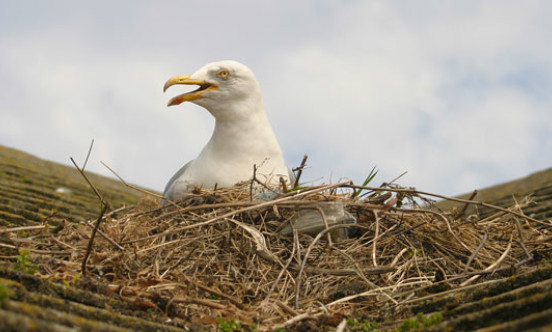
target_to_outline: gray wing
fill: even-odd
[[[172,188],[174,184],[174,183],[181,175],[185,173],[190,164],[193,160],[189,162],[188,162],[173,175],[166,185],[163,193],[164,194],[162,195],[171,200],[173,200],[174,196],[174,193],[172,193]]]

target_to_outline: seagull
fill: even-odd
[[[240,182],[252,179],[256,165],[255,177],[270,187],[278,187],[281,178],[288,182],[293,180],[293,174],[284,162],[282,152],[264,109],[260,87],[253,73],[247,66],[231,60],[209,63],[190,75],[172,77],[164,84],[164,92],[171,86],[179,84],[199,86],[196,90],[179,95],[170,99],[167,106],[174,106],[188,101],[203,107],[215,117],[215,127],[212,136],[197,158],[184,165],[168,182],[164,191],[164,197],[170,200],[175,200],[181,198],[198,186],[205,188],[230,187]]]

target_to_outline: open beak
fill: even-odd
[[[164,93],[170,86],[178,84],[191,85],[197,85],[200,87],[193,91],[182,94],[172,98],[169,102],[168,106],[178,105],[186,101],[190,101],[201,98],[202,95],[208,91],[218,89],[217,85],[203,81],[191,79],[191,75],[185,75],[183,76],[176,76],[169,79],[165,84],[163,89]]]

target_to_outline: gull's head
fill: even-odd
[[[209,63],[190,75],[176,76],[169,79],[164,86],[164,92],[171,86],[179,84],[188,85],[198,85],[197,89],[177,96],[170,99],[168,106],[178,105],[184,102],[189,101],[204,107],[211,111],[218,106],[227,105],[249,98],[260,97],[260,90],[259,85],[252,71],[244,65],[238,62],[230,60]]]

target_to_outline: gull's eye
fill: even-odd
[[[218,77],[224,80],[227,80],[230,76],[230,72],[228,70],[224,69],[221,70],[217,72],[217,74]]]

